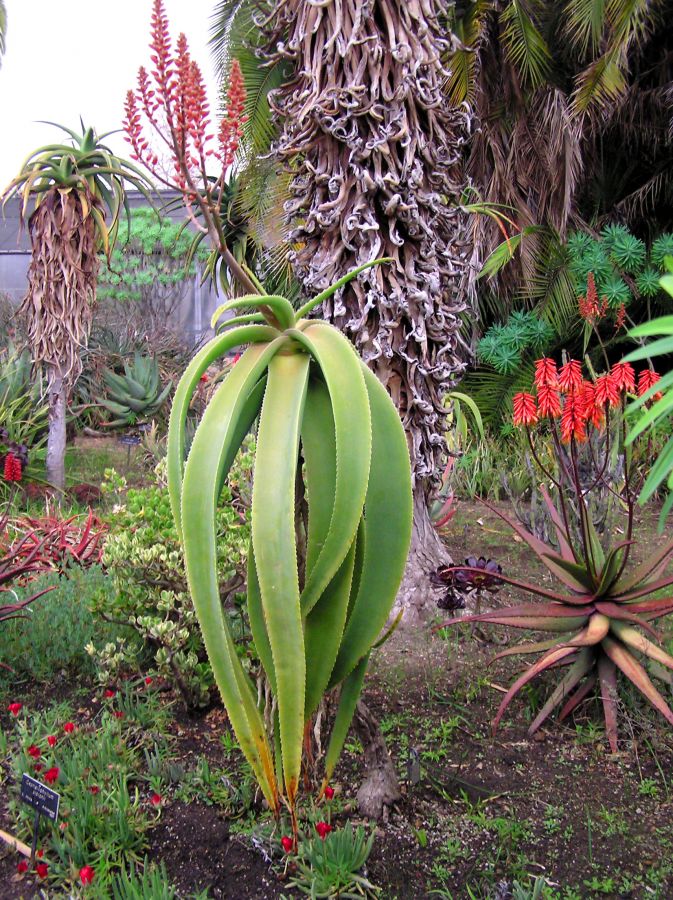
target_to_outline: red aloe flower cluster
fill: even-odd
[[[581,317],[593,325],[605,316],[608,308],[608,300],[604,297],[599,301],[598,293],[593,273],[589,272],[587,278],[587,289],[586,296],[580,296],[578,299],[579,312]]]
[[[560,418],[560,435],[562,443],[568,443],[573,440],[582,444],[587,438],[587,427],[590,423],[595,429],[600,429],[605,425],[607,409],[622,405],[626,394],[636,394],[636,382],[634,370],[629,363],[619,362],[614,364],[609,371],[596,377],[595,381],[584,380],[581,362],[571,359],[558,368],[553,358],[542,358],[535,363],[534,387],[537,397],[533,393],[519,392],[513,399],[513,422],[515,426],[529,426],[544,418],[552,420]],[[640,396],[660,379],[658,374],[648,369],[639,374],[637,391]]]
[[[151,22],[151,65],[149,73],[145,67],[139,68],[136,92],[128,91],[125,103],[124,128],[127,140],[133,148],[132,158],[140,162],[163,184],[182,193],[190,209],[194,203],[201,205],[204,199],[212,201],[215,193],[223,187],[226,172],[233,162],[241,138],[246,94],[239,64],[235,59],[232,63],[225,112],[218,128],[212,120],[201,68],[190,56],[186,35],[180,34],[173,49],[163,0],[154,0]],[[211,157],[220,163],[220,173],[216,182],[209,178],[207,171],[208,162]],[[164,155],[168,156],[170,171],[165,171]],[[157,138],[161,149],[155,149],[151,137]]]
[[[17,456],[10,452],[5,455],[3,470],[3,477],[6,482],[19,482],[22,478],[22,467],[21,462]]]

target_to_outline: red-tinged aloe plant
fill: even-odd
[[[633,369],[627,364],[619,364],[593,381],[583,380],[581,363],[571,360],[558,371],[552,359],[537,362],[536,385],[537,398],[530,393],[514,398],[514,424],[526,427],[533,456],[555,487],[558,508],[544,486],[542,493],[553,524],[559,549],[554,550],[494,507],[490,507],[521,537],[561,586],[549,589],[500,574],[498,579],[544,599],[544,603],[528,603],[449,621],[439,628],[459,622],[479,621],[553,633],[549,640],[518,645],[499,653],[495,659],[518,654],[541,654],[540,658],[515,680],[503,699],[493,723],[494,730],[515,695],[536,676],[554,667],[563,667],[563,676],[529,727],[529,734],[536,732],[558,705],[562,721],[596,688],[603,703],[607,736],[613,753],[617,748],[617,671],[625,675],[658,711],[673,725],[673,712],[651,680],[639,657],[655,662],[654,672],[669,681],[667,670],[673,670],[673,659],[656,642],[661,640],[651,623],[673,611],[673,595],[655,598],[651,595],[673,585],[673,575],[664,575],[673,551],[673,539],[667,542],[636,567],[628,566],[633,546],[633,514],[637,492],[632,483],[636,475],[624,437],[623,413],[626,394],[636,392]],[[624,454],[624,481],[618,496],[627,509],[626,540],[607,550],[602,545],[590,515],[587,496],[597,485],[603,483],[611,441],[620,441],[617,449]],[[548,435],[556,448],[557,472],[552,474],[540,464],[530,428],[544,418],[548,419]],[[597,458],[591,439],[593,430],[601,433],[602,458]],[[586,461],[580,466],[581,452],[588,452],[593,468],[587,484]],[[454,568],[478,574],[479,570],[467,566]],[[611,437],[611,410],[616,423]]]
[[[30,533],[12,544],[7,541],[7,528],[8,516],[0,516],[0,622],[23,617],[25,608],[39,597],[54,589],[54,586],[48,587],[22,600],[18,599],[11,585],[23,584],[36,574],[47,569],[48,565],[43,553],[45,542],[34,542]],[[0,668],[10,669],[7,665],[0,661]],[[13,598],[13,602],[5,602],[9,599],[8,594]]]
[[[21,560],[29,557],[38,546],[44,566],[61,570],[72,564],[87,567],[101,562],[104,541],[107,527],[94,512],[90,509],[86,519],[76,515],[63,520],[56,516],[26,517],[12,520],[11,524],[15,532],[22,535],[18,548],[16,558]]]

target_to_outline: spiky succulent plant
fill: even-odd
[[[634,539],[634,471],[628,447],[623,447],[623,428],[616,427],[611,435],[610,417],[623,417],[627,394],[635,394],[635,374],[628,363],[619,363],[593,383],[583,381],[580,362],[571,360],[557,372],[553,359],[536,362],[537,404],[532,394],[518,394],[514,404],[514,423],[526,428],[533,457],[546,477],[554,483],[557,507],[544,487],[540,486],[556,536],[558,553],[493,506],[491,510],[504,519],[536,555],[545,568],[561,585],[560,589],[529,583],[494,572],[492,577],[543,598],[544,602],[522,604],[453,620],[438,627],[469,621],[488,622],[522,629],[552,632],[551,639],[517,645],[497,655],[495,659],[518,654],[541,654],[540,658],[516,679],[501,702],[493,724],[495,729],[513,698],[533,677],[562,665],[564,674],[530,725],[529,734],[536,732],[559,704],[563,720],[597,687],[603,704],[607,736],[613,752],[617,749],[617,671],[621,672],[672,725],[673,712],[651,680],[639,656],[658,664],[653,673],[673,683],[667,670],[673,670],[673,658],[660,647],[661,638],[650,622],[673,612],[673,596],[650,596],[673,585],[673,575],[664,573],[673,552],[673,540],[669,540],[637,566],[630,565]],[[592,458],[593,467],[589,487],[582,487],[581,467],[588,460],[580,458],[581,445],[586,445],[594,432],[604,431],[604,460],[608,459],[613,441],[624,460],[624,484],[621,499],[627,511],[625,541],[605,550],[595,529],[587,497],[591,490],[604,482],[606,465]],[[557,461],[555,475],[541,462],[530,430],[543,416],[552,435]],[[471,564],[443,571],[443,577],[458,577],[458,571],[484,578],[484,566]],[[643,380],[641,372],[638,390],[657,383],[655,372]]]
[[[341,684],[340,702],[324,764],[329,778],[344,742],[362,684],[371,649],[389,615],[403,573],[411,535],[412,506],[409,453],[400,418],[388,394],[340,332],[324,322],[305,318],[309,311],[368,266],[362,266],[295,312],[288,300],[277,296],[250,295],[223,305],[215,318],[231,307],[258,307],[261,313],[249,313],[225,322],[225,330],[194,357],[178,386],[171,415],[168,443],[169,490],[174,517],[183,544],[189,585],[213,673],[237,737],[271,808],[278,814],[282,801],[290,809],[294,827],[305,731],[326,690]],[[241,442],[258,419],[252,507],[252,537],[248,562],[248,612],[254,641],[277,706],[273,736],[258,706],[256,691],[240,663],[222,611],[217,576],[215,515],[220,491]],[[233,348],[249,345],[216,391],[196,431],[187,461],[183,464],[186,418],[190,400],[206,367]],[[299,497],[307,497],[308,515],[304,524]]]
[[[110,427],[124,426],[148,419],[157,413],[165,401],[173,384],[161,386],[159,368],[156,359],[144,356],[136,351],[132,364],[124,363],[124,376],[109,370],[104,370],[103,379],[109,395],[100,401],[101,405],[116,417],[106,425]]]

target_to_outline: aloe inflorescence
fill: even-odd
[[[330,324],[305,318],[309,311],[368,266],[362,266],[295,312],[287,298],[252,294],[227,303],[215,313],[214,322],[232,307],[259,309],[224,322],[224,330],[195,356],[178,385],[171,415],[168,443],[169,490],[174,517],[184,546],[188,582],[215,677],[234,730],[269,805],[277,813],[285,803],[294,818],[305,730],[326,691],[341,684],[340,702],[325,759],[326,778],[330,777],[344,742],[362,684],[371,648],[388,618],[403,573],[411,535],[411,481],[408,449],[400,418],[385,389],[361,361],[351,344]],[[217,573],[215,512],[221,490],[240,444],[258,419],[252,507],[252,536],[248,562],[248,611],[253,638],[276,703],[276,721],[272,736],[259,708],[255,689],[240,663],[221,606]],[[213,396],[196,431],[186,463],[184,459],[186,415],[202,374],[213,361],[244,345],[248,345]],[[309,507],[305,535],[296,501],[304,493]]]

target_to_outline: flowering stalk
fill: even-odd
[[[124,130],[133,150],[132,158],[142,163],[159,183],[181,194],[188,216],[199,232],[209,236],[213,246],[245,290],[258,293],[260,287],[256,280],[235,258],[227,246],[220,214],[220,208],[229,173],[238,149],[245,120],[244,107],[246,94],[240,66],[236,60],[232,62],[224,114],[218,126],[212,121],[203,78],[199,65],[191,57],[185,35],[180,34],[173,50],[163,0],[154,0],[151,22],[150,58],[152,64],[149,73],[144,66],[139,69],[136,91],[128,91],[125,103]],[[217,176],[209,174],[209,163],[217,164]]]

